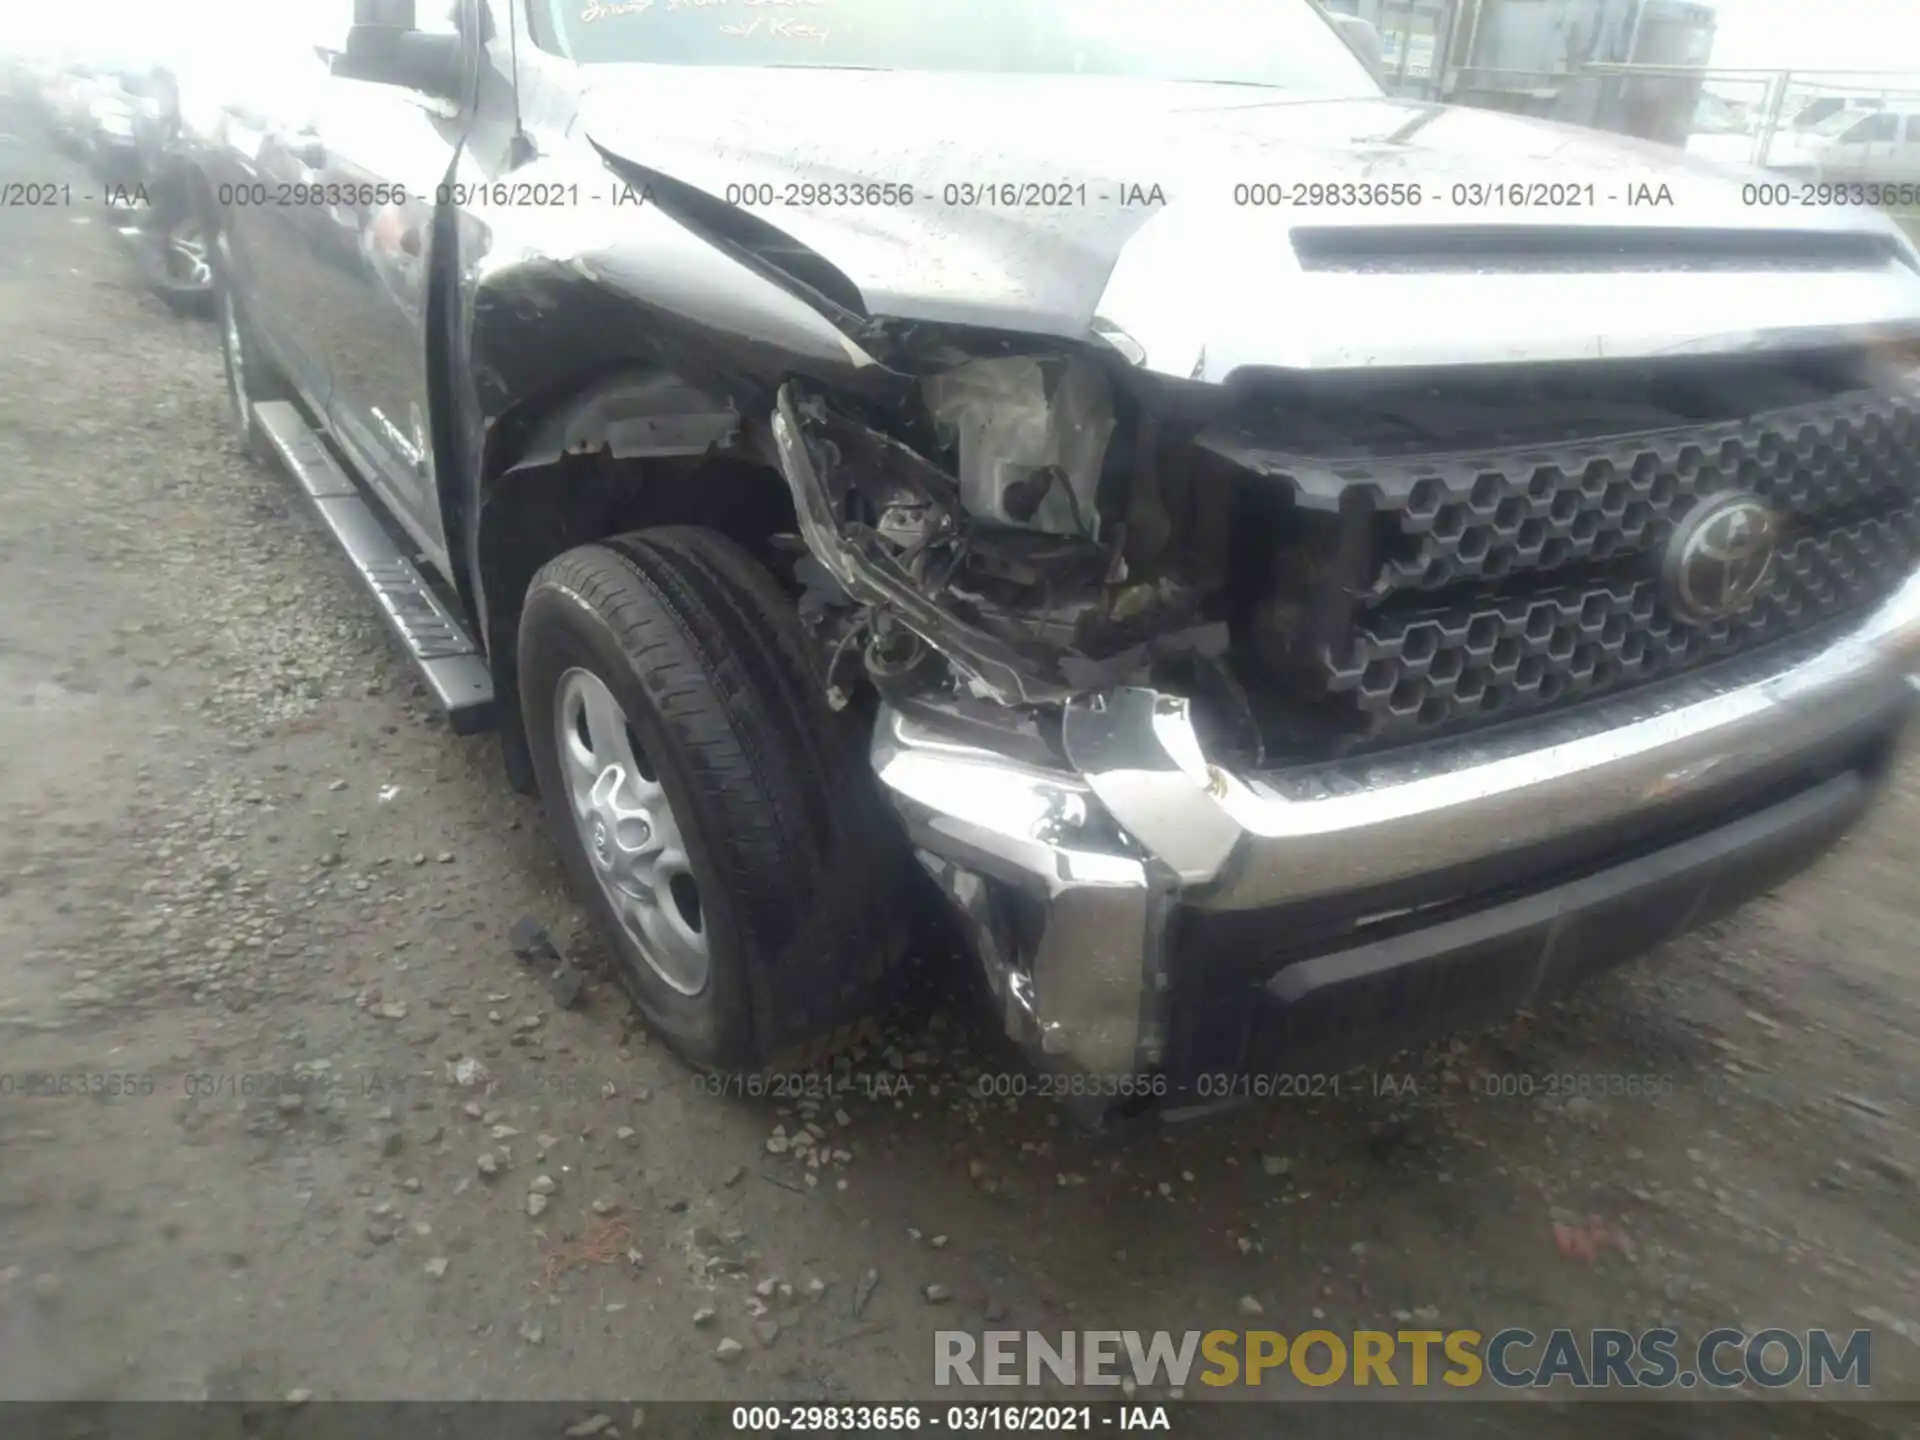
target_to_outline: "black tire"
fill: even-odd
[[[241,444],[251,458],[263,464],[272,464],[274,453],[254,410],[259,403],[292,398],[291,389],[261,348],[223,266],[215,265],[214,303],[221,334],[230,418]]]
[[[522,710],[540,792],[575,888],[605,934],[621,978],[645,1020],[679,1056],[698,1067],[752,1072],[818,1060],[853,1039],[886,996],[906,943],[907,846],[877,794],[858,726],[828,708],[791,604],[768,573],[731,539],[702,528],[669,526],[570,550],[543,567],[528,589],[517,639]],[[710,966],[703,990],[690,996],[665,983],[623,928],[601,889],[570,807],[557,742],[557,696],[563,676],[575,668],[588,669],[611,689],[674,810],[700,895]]]
[[[203,321],[212,318],[215,313],[215,301],[213,292],[209,289],[195,287],[163,286],[157,289],[158,296],[173,314],[182,318]]]

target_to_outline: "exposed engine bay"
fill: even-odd
[[[773,437],[801,513],[803,616],[821,645],[836,704],[863,671],[882,692],[1043,707],[1108,687],[1137,686],[1188,696],[1213,757],[1249,765],[1280,754],[1304,758],[1489,722],[1770,643],[1870,603],[1920,556],[1919,487],[1882,456],[1878,438],[1920,440],[1920,392],[1911,358],[1853,354],[1533,376],[1522,389],[1499,375],[1442,387],[1414,376],[1362,393],[1291,393],[1277,386],[1159,388],[1149,401],[1087,355],[991,354],[919,377],[917,403],[883,412],[791,382],[781,392]],[[1659,588],[1659,553],[1674,525],[1704,496],[1734,485],[1752,490],[1780,512],[1790,543],[1770,591],[1750,613],[1695,625],[1669,614]]]
[[[1186,468],[1162,478],[1154,427],[1120,430],[1105,374],[1087,361],[1011,356],[984,360],[923,382],[926,427],[919,446],[868,426],[819,395],[784,393],[775,431],[786,468],[812,477],[802,488],[816,503],[801,519],[813,556],[801,566],[804,618],[830,640],[832,680],[856,646],[871,678],[884,690],[949,682],[962,696],[1011,704],[1043,704],[1114,686],[1156,684],[1214,698],[1225,713],[1247,710],[1229,667],[1226,548],[1234,478],[1224,464],[1210,475]]]

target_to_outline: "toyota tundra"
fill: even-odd
[[[1877,211],[1764,205],[1754,177],[1597,131],[1383,95],[1364,59],[1312,0],[464,0],[430,17],[405,0],[340,0],[339,23],[199,157],[233,407],[243,442],[291,468],[457,730],[498,729],[510,782],[536,795],[644,1019],[695,1066],[759,1068],[836,1041],[886,996],[918,894],[945,896],[1009,1031],[1049,1070],[1175,1113],[1230,1094],[1199,1079],[1319,1068],[1528,1004],[1764,892],[1829,848],[1876,795],[1910,709],[1920,625],[1920,251]]]

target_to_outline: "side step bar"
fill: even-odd
[[[459,734],[474,733],[491,727],[494,693],[491,672],[475,641],[395,542],[341,466],[291,402],[273,401],[254,405],[258,423],[380,605],[383,614],[447,716],[450,729]]]

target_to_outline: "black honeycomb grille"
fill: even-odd
[[[1351,656],[1329,668],[1329,690],[1351,693],[1375,739],[1617,690],[1803,631],[1823,621],[1841,618],[1893,589],[1920,561],[1920,506],[1791,541],[1775,563],[1767,591],[1756,605],[1735,619],[1704,627],[1680,623],[1665,609],[1657,579],[1609,579],[1453,606],[1443,611],[1369,616],[1360,622]]]
[[[1920,563],[1920,396],[1907,389],[1853,393],[1740,422],[1520,451],[1365,463],[1389,544],[1370,589],[1359,596],[1346,639],[1325,647],[1321,679],[1328,700],[1349,711],[1349,732],[1362,745],[1397,743],[1623,689],[1773,643],[1864,611],[1891,593]],[[1665,602],[1658,561],[1676,523],[1704,496],[1732,488],[1765,500],[1782,519],[1781,548],[1761,599],[1742,615],[1708,625],[1681,621]],[[1360,478],[1343,463],[1341,481]]]

